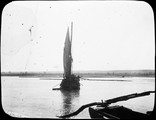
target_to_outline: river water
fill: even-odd
[[[3,110],[8,114],[15,117],[43,118],[58,118],[57,116],[68,114],[75,111],[80,107],[85,104],[93,102],[100,102],[101,100],[105,100],[120,96],[134,93],[138,93],[146,91],[155,91],[155,78],[142,78],[138,77],[120,78],[89,78],[92,80],[81,80],[80,83],[81,83],[80,90],[68,92],[69,91],[52,90],[53,87],[59,87],[61,80],[54,79],[48,78],[33,78],[29,77],[25,78],[15,77],[1,77],[2,102]],[[122,105],[136,111],[140,112],[145,113],[153,110],[154,104],[155,93],[153,93],[148,96],[141,97],[132,99],[125,101],[112,104],[115,105]],[[72,117],[73,118],[86,119],[90,118],[88,108],[84,110],[76,116]]]

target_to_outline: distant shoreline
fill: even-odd
[[[72,72],[75,74],[80,76],[81,77],[117,77],[121,78],[126,77],[155,77],[155,71],[153,70],[115,70],[113,71],[90,71],[86,72],[88,71],[83,72],[85,71],[79,72]],[[1,76],[12,76],[27,77],[63,77],[63,72],[1,72]]]

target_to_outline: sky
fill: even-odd
[[[104,1],[45,1],[47,2],[39,1],[16,1],[8,3],[3,9],[2,16],[1,43],[1,72],[14,71],[63,71],[63,51],[66,33],[69,25],[69,28],[73,20],[73,38],[72,45],[73,67],[73,71],[102,70],[127,70],[154,69],[155,54],[154,17],[152,8],[148,3],[139,1],[116,1],[118,2],[112,1],[108,2]]]

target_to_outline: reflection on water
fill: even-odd
[[[62,115],[68,114],[74,111],[76,106],[75,107],[75,102],[77,105],[79,101],[78,97],[79,99],[79,90],[65,91],[67,90],[61,90],[61,94],[63,102],[62,100],[62,111],[63,109],[62,113],[63,111]]]

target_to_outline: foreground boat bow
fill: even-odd
[[[67,115],[59,116],[56,117],[62,118],[66,118],[74,116],[78,114],[86,108],[89,107],[89,113],[91,118],[95,118],[112,119],[119,119],[126,118],[124,119],[138,118],[142,118],[144,119],[149,117],[149,114],[145,114],[134,111],[131,110],[131,109],[121,106],[109,106],[110,104],[115,103],[121,101],[126,101],[126,100],[138,97],[147,96],[145,95],[150,95],[150,93],[155,93],[155,91],[146,91],[148,92],[136,93],[127,95],[110,99],[100,102],[95,102],[87,104],[82,106],[76,111]],[[95,106],[96,104],[96,107],[95,108],[91,108],[91,106]],[[148,113],[152,113],[150,112],[152,111],[148,112]]]
[[[96,118],[111,119],[145,119],[149,117],[149,115],[147,114],[140,113],[136,111],[134,111],[130,109],[123,106],[110,106],[112,107],[98,108],[100,107],[92,108],[90,106],[89,111],[89,113],[91,118]]]

